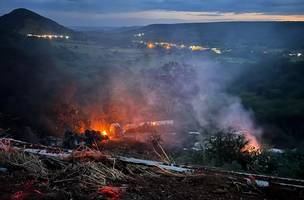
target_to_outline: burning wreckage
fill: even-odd
[[[127,199],[248,199],[284,199],[288,197],[295,199],[304,198],[304,181],[300,180],[221,170],[209,167],[182,165],[176,165],[172,159],[166,152],[161,143],[161,139],[153,135],[152,148],[143,147],[145,151],[155,152],[156,157],[150,156],[154,160],[141,159],[120,154],[113,149],[105,148],[105,146],[113,142],[117,148],[128,142],[129,137],[134,133],[155,133],[159,131],[169,131],[175,123],[171,120],[166,121],[146,122],[121,126],[117,123],[109,125],[107,130],[86,130],[82,133],[66,132],[64,140],[61,147],[45,145],[28,143],[23,141],[7,138],[0,138],[0,199],[106,199],[110,200]],[[136,134],[132,140],[138,140]],[[136,147],[140,143],[135,143]]]
[[[113,123],[107,126],[102,126],[101,130],[94,130],[86,129],[85,131],[78,133],[79,132],[67,131],[65,133],[64,140],[62,144],[63,147],[69,149],[74,149],[82,145],[91,147],[101,142],[105,142],[111,139],[121,139],[128,136],[136,136],[133,134],[140,133],[155,133],[166,130],[170,130],[174,124],[174,120],[163,120],[165,121],[160,121],[146,122],[127,124],[123,127],[118,123]],[[59,142],[54,142],[54,138],[49,139],[47,144],[57,146]]]

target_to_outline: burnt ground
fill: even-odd
[[[215,174],[211,173],[211,174],[196,175],[188,177],[168,177],[146,178],[134,185],[129,189],[125,196],[125,199],[174,199],[178,200],[187,199],[225,199],[304,199],[304,190],[289,189],[285,189],[278,187],[258,188],[253,185],[248,185],[243,178],[234,176],[223,176],[220,174]]]
[[[0,174],[0,200],[10,199],[14,200],[39,199],[105,199],[109,200],[128,199],[140,199],[170,199],[174,200],[195,199],[252,199],[304,199],[304,190],[276,187],[258,188],[253,185],[247,184],[243,177],[232,175],[224,175],[220,173],[209,172],[184,176],[170,174],[148,175],[135,175],[128,181],[109,182],[109,187],[89,190],[84,190],[76,183],[70,183],[61,187],[50,187],[46,180],[40,180],[22,170],[16,170],[9,172]]]
[[[109,158],[110,153],[133,152],[138,148],[147,150],[145,152],[137,151],[137,153],[129,156],[137,157],[143,153],[148,157],[152,157],[153,151],[146,146],[141,146],[135,143],[131,145],[113,145],[109,144],[105,146],[102,151],[90,149],[86,150],[74,151],[73,156],[68,159],[55,159],[47,157],[28,155],[13,149],[19,144],[18,142],[1,153],[0,167],[6,167],[7,171],[0,170],[0,200],[18,200],[53,199],[66,200],[89,199],[112,200],[126,199],[127,200],[135,199],[140,200],[161,200],[166,199],[177,200],[194,199],[192,200],[231,199],[245,200],[266,199],[273,200],[288,199],[293,200],[304,199],[304,180],[298,180],[248,174],[233,172],[201,167],[193,167],[191,172],[183,173],[172,172],[153,166],[140,165],[115,159]],[[21,146],[29,148],[47,148],[49,147],[22,143],[18,145]],[[263,180],[270,184],[264,187],[257,185],[256,180]],[[56,149],[49,148],[49,152],[54,152]],[[151,155],[146,154],[151,151]]]

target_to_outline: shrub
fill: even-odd
[[[236,131],[232,129],[227,130],[219,130],[213,135],[208,138],[204,141],[205,151],[207,158],[210,162],[213,162],[215,166],[222,166],[225,164],[231,164],[235,160],[244,170],[248,169],[248,164],[252,163],[252,155],[247,152],[243,152],[242,149],[250,142],[244,137],[246,136],[236,133]]]

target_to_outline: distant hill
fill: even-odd
[[[239,46],[244,44],[247,45],[263,45],[275,47],[278,46],[304,47],[304,42],[303,38],[304,32],[304,22],[219,22],[215,23],[192,23],[170,24],[154,24],[143,27],[136,30],[127,31],[125,34],[129,33],[130,37],[135,33],[140,32],[145,32],[145,38],[156,41],[165,41],[178,42],[195,43],[215,45]]]
[[[105,31],[112,32],[122,32],[135,30],[141,27],[142,26],[136,26],[120,27],[107,27],[99,26],[101,27],[95,26],[72,26],[71,28],[75,30],[81,31],[100,32],[107,32]]]
[[[49,19],[38,14],[27,9],[21,8],[17,9],[16,9],[11,12],[0,17],[0,30],[4,31],[15,32],[13,33],[26,34],[30,33],[37,34],[53,34],[72,35],[76,33],[74,31],[63,26],[50,19]]]

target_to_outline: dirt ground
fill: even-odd
[[[272,200],[289,199],[291,200],[304,199],[304,180],[292,180],[275,177],[270,177],[226,171],[202,167],[190,167],[188,172],[182,173],[169,171],[156,165],[151,166],[123,161],[110,156],[111,152],[134,152],[134,149],[148,149],[148,147],[144,147],[135,143],[131,147],[122,145],[114,144],[113,150],[109,145],[101,151],[97,151],[92,149],[82,150],[73,152],[72,159],[51,159],[50,157],[34,156],[18,152],[9,149],[1,154],[2,167],[6,167],[7,171],[0,171],[0,200],[71,200],[86,199],[109,200],[118,200],[122,199],[131,200],[183,200],[187,199],[194,200],[228,200],[232,199],[243,200]],[[256,182],[258,180],[263,180],[267,182],[267,186],[263,187],[259,186]],[[137,157],[143,153],[138,151],[131,156]],[[148,155],[144,152],[147,157],[153,157],[152,155]],[[147,152],[154,152],[151,149]]]
[[[167,199],[178,200],[191,199],[195,200],[208,199],[247,199],[251,200],[260,199],[304,199],[304,190],[288,189],[270,187],[262,189],[252,185],[248,185],[243,177],[219,174],[209,172],[204,174],[184,176],[168,175],[139,176],[135,175],[132,179],[124,182],[109,182],[108,186],[95,190],[87,190],[83,191],[79,185],[71,183],[63,189],[59,187],[54,187],[50,188],[46,180],[37,180],[34,176],[30,175],[25,171],[19,170],[0,174],[0,200],[7,200],[55,199],[99,199],[114,200],[125,199],[129,200],[133,199],[142,200],[146,199],[157,200]]]

